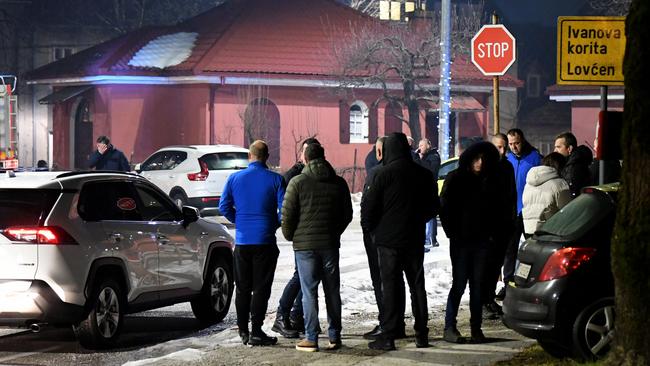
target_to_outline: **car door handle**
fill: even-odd
[[[121,233],[111,233],[110,235],[109,233],[109,238],[113,240],[115,242],[120,242],[123,238],[123,237]]]
[[[169,243],[171,241],[164,235],[157,235],[156,238],[159,245],[165,245]]]

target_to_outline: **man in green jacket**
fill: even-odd
[[[303,309],[305,321],[305,339],[297,343],[296,349],[309,352],[318,351],[318,307],[317,302],[319,282],[322,278],[329,323],[328,335],[330,340],[327,349],[338,349],[341,345],[341,308],[339,259],[340,237],[352,218],[352,207],[349,189],[345,180],[337,175],[331,165],[325,160],[323,147],[318,144],[309,144],[303,151],[306,165],[301,174],[291,180],[285,193],[282,210],[282,232],[287,240],[292,240],[303,294]]]

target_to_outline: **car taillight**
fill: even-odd
[[[203,162],[204,161],[199,161],[200,166],[201,168],[200,172],[196,173],[188,173],[187,176],[190,181],[204,181],[208,178],[209,174],[207,163]]]
[[[549,257],[542,270],[538,279],[538,281],[548,281],[566,276],[591,259],[597,250],[593,248],[573,248],[569,247],[558,250]]]
[[[78,244],[75,239],[71,236],[62,228],[54,226],[48,226],[46,227],[11,227],[3,230],[3,234],[12,241],[35,244],[51,244],[55,245],[70,244],[74,245]]]
[[[220,198],[221,197],[202,197],[201,199],[202,203],[210,203],[214,202],[218,205]]]

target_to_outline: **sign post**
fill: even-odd
[[[498,77],[505,74],[511,65],[515,62],[516,56],[516,43],[515,39],[509,31],[502,24],[496,24],[498,20],[497,14],[493,14],[492,21],[494,24],[490,25],[484,25],[472,39],[471,46],[471,58],[476,67],[485,75],[494,77],[493,83],[494,87],[494,133],[499,133],[499,82]]]
[[[558,17],[557,56],[557,85],[599,85],[601,90],[600,108],[602,115],[607,113],[607,101],[608,85],[624,85],[623,66],[623,60],[626,42],[625,31],[625,17],[591,17],[566,16]],[[602,158],[599,163],[599,183],[604,184],[605,162]],[[602,139],[602,133],[597,133],[599,147],[606,140]]]

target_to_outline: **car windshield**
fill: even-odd
[[[199,159],[201,162],[207,164],[209,170],[220,170],[243,169],[248,166],[248,153],[244,152],[222,152],[218,153],[212,153],[204,155]]]
[[[0,229],[4,229],[12,226],[26,226],[39,225],[40,221],[44,219],[51,209],[59,195],[61,191],[53,190],[19,189],[0,189]]]
[[[601,222],[603,218],[609,214],[615,207],[611,199],[605,194],[589,194],[583,193],[564,207],[547,221],[536,233],[536,235],[550,235],[562,237],[580,237],[586,233]]]

